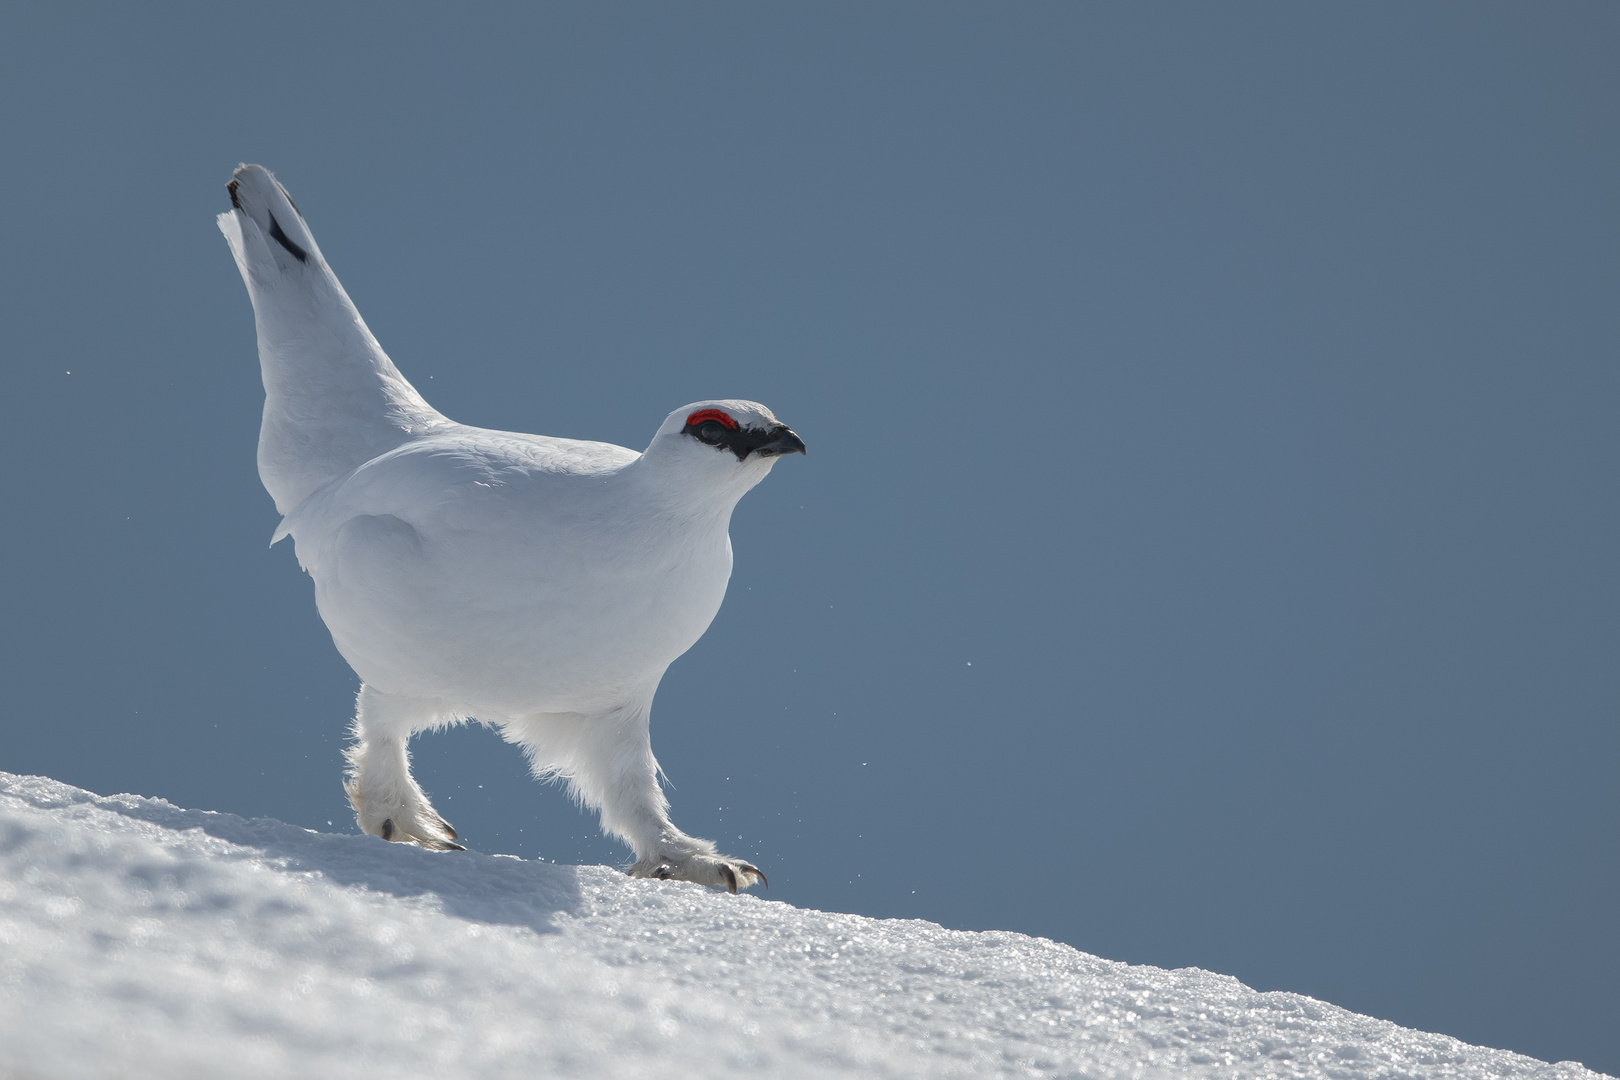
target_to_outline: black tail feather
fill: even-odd
[[[279,243],[301,263],[307,262],[309,252],[287,237],[273,213],[271,213],[269,235]]]

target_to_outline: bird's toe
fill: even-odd
[[[450,840],[436,837],[428,837],[424,838],[417,838],[416,842],[421,846],[429,850],[442,851],[466,851],[465,846]]]
[[[413,843],[432,851],[465,850],[464,846],[456,842],[458,835],[455,829],[431,808],[424,798],[399,797],[380,799],[357,781],[351,780],[346,786],[361,831],[390,842]]]
[[[679,856],[654,857],[641,860],[629,868],[630,876],[661,880],[685,881],[712,887],[722,887],[733,893],[749,888],[757,882],[769,888],[765,875],[751,863],[721,855],[704,852],[695,852]]]

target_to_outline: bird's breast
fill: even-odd
[[[616,704],[628,687],[642,685],[695,643],[718,612],[729,578],[732,560],[724,521],[708,523],[642,511],[631,500],[616,500],[584,483],[562,491],[522,491],[469,481],[394,513],[352,514],[326,527],[307,566],[315,580],[318,603],[338,647],[364,680],[388,692],[446,698],[490,711],[579,711]],[[302,558],[306,540],[295,533]]]

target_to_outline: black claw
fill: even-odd
[[[738,885],[736,875],[732,868],[729,865],[722,863],[720,868],[726,880],[726,884],[729,891],[734,894],[738,891]]]
[[[756,867],[750,864],[743,864],[743,869],[757,877],[764,888],[768,889],[769,885],[766,876]]]
[[[241,204],[238,197],[237,192],[239,185],[239,181],[233,178],[226,186],[228,191],[233,208],[241,209]]]
[[[671,868],[667,865],[660,865],[655,872],[655,876],[661,880],[668,880],[672,878],[673,872]]]
[[[447,834],[449,839],[453,840],[458,839],[458,832],[446,821],[440,816],[438,823]]]
[[[394,825],[390,817],[383,822],[380,831],[381,837],[386,841],[391,841],[394,831]]]

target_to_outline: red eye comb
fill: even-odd
[[[694,427],[711,420],[719,423],[729,430],[736,430],[738,426],[737,422],[726,413],[718,409],[710,408],[696,411],[688,416],[686,420],[686,425]]]

